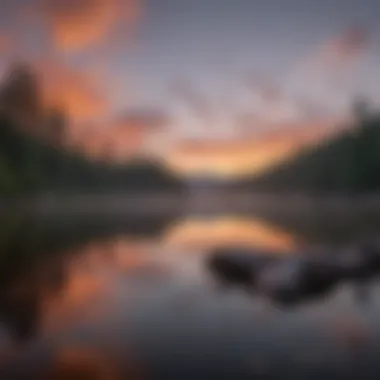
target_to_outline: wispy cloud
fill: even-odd
[[[11,52],[11,51],[13,47],[13,43],[11,38],[9,35],[2,33],[4,34],[0,34],[0,54],[8,53]]]
[[[256,94],[258,98],[262,103],[271,104],[280,102],[283,98],[283,94],[281,89],[272,81],[267,78],[262,74],[256,74],[254,75],[249,75],[246,79],[246,84],[249,89],[255,94]]]
[[[249,76],[244,82],[251,95],[251,105],[248,110],[237,115],[236,124],[238,130],[243,136],[255,134],[262,132],[266,130],[269,132],[277,126],[299,121],[302,116],[301,104],[292,97],[279,85],[271,81],[262,75]]]
[[[174,170],[187,175],[206,174],[229,178],[247,175],[257,174],[278,163],[296,153],[300,147],[315,143],[315,141],[331,134],[331,121],[315,122],[308,125],[302,124],[291,124],[283,125],[281,129],[252,138],[230,140],[226,141],[184,141],[173,148],[165,158],[168,166]]]
[[[57,47],[66,51],[76,51],[88,46],[92,46],[105,40],[116,26],[118,22],[128,23],[129,24],[135,21],[138,17],[140,9],[140,3],[136,0],[39,0],[40,9],[51,31],[53,40]]]
[[[321,66],[324,66],[333,70],[340,70],[348,68],[355,64],[359,58],[363,55],[369,45],[370,39],[369,33],[366,29],[357,27],[349,27],[340,34],[334,37],[318,48],[313,58],[312,56],[312,67],[317,68]]]
[[[179,81],[172,86],[172,90],[174,97],[184,103],[190,110],[194,114],[203,121],[210,121],[214,115],[214,111],[211,105],[209,100],[201,93],[201,91],[196,89],[188,83]]]
[[[114,117],[110,120],[106,121],[100,128],[90,128],[76,135],[75,144],[83,149],[93,156],[103,158],[120,160],[124,160],[137,155],[148,154],[152,150],[149,145],[150,137],[164,131],[170,123],[171,119],[169,114],[162,110],[151,109],[147,108],[128,110],[122,114]],[[155,144],[159,143],[156,139]]]
[[[342,100],[348,92],[348,89],[357,71],[358,65],[369,50],[370,42],[370,34],[365,28],[353,27],[348,27],[339,34],[318,45],[303,59],[295,67],[293,73],[290,73],[288,80],[292,82],[296,83],[297,87],[302,90],[304,95],[313,96],[320,102],[323,100],[331,105]]]
[[[245,87],[249,89],[253,96],[251,109],[237,116],[236,123],[238,131],[244,136],[252,135],[266,130],[270,133],[274,128],[293,122],[303,123],[307,129],[316,121],[320,120],[338,122],[346,118],[345,114],[349,105],[349,91],[345,91],[354,71],[355,65],[366,52],[369,45],[370,37],[368,32],[364,29],[356,27],[348,27],[339,34],[319,44],[304,59],[300,59],[301,64],[295,64],[293,70],[285,75],[281,85],[267,79],[266,75],[260,74],[250,75],[244,79]]]
[[[115,118],[108,128],[109,134],[117,149],[118,154],[121,158],[126,157],[132,154],[139,154],[147,151],[150,137],[163,130],[170,124],[170,115],[163,111],[147,108],[140,108],[142,109],[130,110]]]

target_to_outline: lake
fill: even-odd
[[[218,205],[218,211],[207,212],[186,210],[172,210],[153,214],[103,213],[69,213],[35,215],[9,211],[1,217],[0,240],[0,379],[11,379],[243,379],[306,378],[310,379],[363,378],[363,374],[377,374],[380,370],[380,288],[376,278],[365,284],[346,282],[339,285],[321,298],[289,307],[282,307],[259,295],[237,287],[220,288],[205,265],[205,259],[213,248],[236,244],[259,249],[269,249],[281,256],[290,256],[298,249],[336,249],[369,239],[376,239],[380,231],[380,212],[377,208],[332,210],[328,207],[310,207],[302,211],[272,209],[225,211]],[[75,369],[77,377],[70,373]]]

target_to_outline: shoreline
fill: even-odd
[[[244,192],[233,192],[229,193],[217,192],[181,192],[175,193],[163,192],[111,194],[90,194],[42,195],[10,199],[4,198],[0,200],[0,213],[12,211],[29,212],[39,214],[64,214],[68,213],[81,214],[123,214],[150,215],[175,213],[179,214],[210,213],[230,213],[234,214],[259,213],[302,213],[317,212],[342,213],[362,211],[380,212],[380,194],[351,196],[324,195],[320,196],[310,196],[295,194],[280,195],[276,194],[255,194]]]

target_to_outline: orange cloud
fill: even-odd
[[[91,76],[54,61],[41,61],[34,64],[35,68],[41,79],[43,92],[44,102],[47,106],[61,107],[67,114],[71,118],[75,121],[83,121],[100,117],[107,111],[108,104],[105,98]]]
[[[170,122],[170,117],[163,111],[148,109],[131,110],[109,121],[108,124],[101,128],[90,130],[90,129],[76,140],[76,144],[82,146],[82,148],[92,156],[110,159],[117,159],[124,160],[142,153],[146,150],[149,137],[163,131]]]
[[[338,131],[335,121],[331,120],[326,120],[308,124],[283,125],[280,131],[264,135],[257,139],[237,139],[233,141],[215,141],[211,142],[201,141],[184,141],[167,154],[165,160],[168,167],[175,172],[188,176],[206,174],[218,176],[225,178],[236,178],[247,175],[257,174],[280,162],[294,154],[302,147],[316,142]]]
[[[160,129],[166,127],[170,121],[170,117],[164,111],[150,109],[142,109],[132,110],[127,112],[119,117],[115,121],[117,126],[123,130],[127,130],[134,129],[150,131]]]
[[[41,11],[45,17],[47,22],[51,29],[53,39],[55,43],[60,49],[72,51],[76,51],[88,46],[92,46],[102,41],[109,36],[116,24],[120,21],[130,24],[137,19],[140,11],[138,0],[40,0]]]
[[[103,134],[108,144],[107,147],[110,153],[116,158],[124,159],[134,155],[137,155],[144,151],[145,144],[150,135],[163,128],[169,123],[169,117],[164,113],[147,109],[142,109],[140,110],[130,111],[114,119]]]

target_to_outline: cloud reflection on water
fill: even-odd
[[[224,218],[214,218],[209,220],[201,219],[188,219],[175,225],[167,231],[163,238],[163,243],[180,248],[194,248],[202,250],[228,245],[242,245],[254,248],[269,249],[273,249],[279,252],[286,252],[292,250],[296,247],[297,242],[293,235],[260,220],[251,218],[226,217]]]

